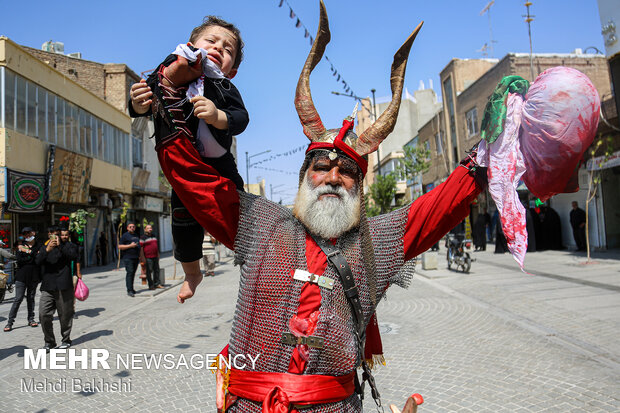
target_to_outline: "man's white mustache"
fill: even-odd
[[[317,196],[317,198],[325,194],[331,194],[336,195],[340,198],[342,198],[346,196],[346,192],[344,188],[340,186],[322,186],[318,187],[312,188],[312,192]]]

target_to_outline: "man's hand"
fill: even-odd
[[[194,295],[196,288],[201,282],[203,277],[201,273],[196,274],[186,274],[184,281],[177,297],[177,301],[180,303],[184,303],[186,299],[190,298]]]
[[[137,248],[138,246],[139,245],[135,242],[131,242],[133,243],[129,244],[129,248]]]
[[[58,236],[54,236],[56,237],[51,238],[46,247],[47,252],[49,252],[51,251],[58,246]]]
[[[146,84],[146,80],[142,79],[137,83],[135,83],[131,86],[130,95],[132,106],[136,113],[141,114],[148,112],[152,102],[152,96],[153,94],[150,87]]]

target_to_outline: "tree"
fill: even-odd
[[[367,209],[368,216],[372,216],[382,214],[389,212],[392,201],[396,193],[396,177],[391,173],[384,175],[376,175],[374,183],[370,187],[370,195],[374,202],[374,206],[369,206]]]
[[[95,217],[95,214],[87,211],[83,209],[79,209],[74,212],[70,214],[69,230],[75,232],[78,238],[78,242],[81,244],[84,240],[84,231],[86,227],[88,217],[93,218]]]
[[[426,149],[423,145],[419,144],[415,146],[404,146],[404,157],[400,161],[397,170],[400,175],[407,180],[414,180],[418,175],[418,174],[426,172],[429,168],[431,163],[430,160],[430,150]]]

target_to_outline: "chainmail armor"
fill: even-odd
[[[307,270],[305,251],[305,229],[289,210],[264,198],[240,191],[240,219],[235,246],[235,264],[240,265],[241,274],[238,301],[233,323],[229,351],[232,356],[239,354],[260,355],[256,364],[256,371],[287,372],[294,347],[280,343],[282,333],[289,332],[288,322],[297,312],[301,288],[305,282],[293,280],[292,273],[295,269]],[[304,373],[340,376],[353,371],[360,363],[354,338],[352,314],[337,273],[332,267],[328,266],[324,274],[336,281],[333,290],[320,289],[322,298],[319,318],[314,335],[324,338],[324,349],[310,348],[308,364]],[[413,274],[413,266],[404,264],[403,238],[408,212],[407,207],[388,214],[368,219],[368,231],[375,261],[377,301],[382,298],[388,286],[394,283],[406,288]],[[365,225],[360,222],[360,227],[348,232],[339,238],[336,244],[346,258],[356,279],[365,318],[367,324],[376,306],[371,297],[360,233]],[[343,401],[318,406],[303,410],[310,412],[361,412],[361,402],[355,394]],[[240,400],[228,410],[234,412],[261,412],[260,405],[246,400]]]

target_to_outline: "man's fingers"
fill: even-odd
[[[391,405],[389,406],[392,412],[393,413],[401,413],[399,409],[393,404],[389,404]]]

